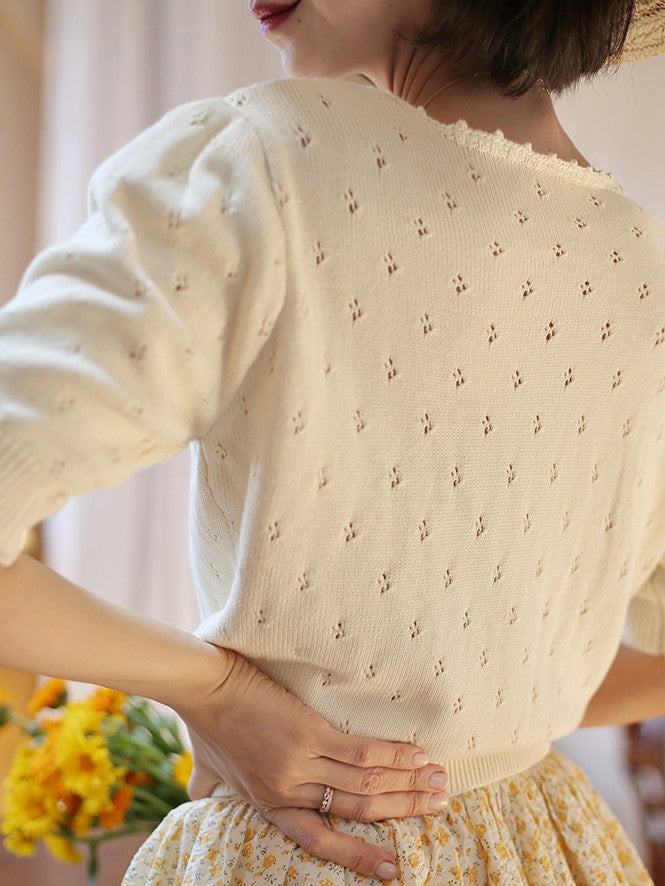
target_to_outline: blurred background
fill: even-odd
[[[0,0],[0,303],[12,297],[31,258],[39,250],[70,235],[85,220],[87,183],[98,163],[175,105],[198,98],[225,94],[247,83],[284,77],[278,50],[262,33],[243,0]],[[137,474],[121,487],[74,498],[26,537],[26,549],[75,583],[109,600],[190,631],[199,624],[188,561],[187,539],[189,452]],[[611,171],[630,196],[665,220],[665,56],[631,64],[582,84],[574,95],[554,100],[559,119],[576,146],[595,168]],[[643,727],[606,727],[581,730],[553,744],[579,764],[608,802],[651,869],[657,886],[665,883],[659,867],[665,835],[661,720],[652,720]],[[68,867],[41,851],[31,860],[8,855],[0,844],[0,886],[77,886],[86,882],[83,867]],[[134,835],[102,845],[100,886],[117,885],[142,837]],[[0,685],[10,693],[18,711],[44,677],[0,670]],[[0,780],[4,777],[22,732],[12,725],[0,732]],[[89,684],[71,684],[73,697],[83,697],[93,689]]]

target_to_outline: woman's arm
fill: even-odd
[[[617,655],[605,678],[590,701],[583,720],[577,728],[633,723],[665,715],[665,657],[646,654],[624,645],[620,645]]]
[[[0,666],[100,685],[153,699],[177,710],[188,699],[222,681],[232,665],[232,656],[222,648],[213,646],[187,632],[107,602],[74,584],[23,552],[10,567],[0,567]]]
[[[105,601],[81,588],[26,554],[21,554],[10,567],[0,567],[0,666],[105,686],[156,700],[177,710],[196,694],[222,682],[232,665],[232,657],[221,648],[207,643],[187,632]],[[638,722],[665,714],[665,657],[649,655],[622,645],[604,680],[592,698],[578,728]]]
[[[68,679],[94,683],[166,703],[184,718],[192,739],[194,766],[190,783],[192,799],[208,796],[222,779],[253,803],[256,809],[310,854],[354,869],[365,876],[383,876],[377,865],[394,860],[384,847],[328,829],[317,811],[325,784],[335,789],[331,813],[366,821],[425,814],[442,806],[429,807],[433,793],[441,798],[441,785],[429,785],[429,777],[441,767],[427,763],[423,749],[416,745],[358,737],[336,730],[321,716],[234,651],[215,646],[178,629],[101,600],[24,553],[8,567],[0,567],[0,665]]]

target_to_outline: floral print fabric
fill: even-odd
[[[399,886],[470,884],[498,886],[578,886],[655,884],[621,824],[583,771],[554,747],[541,761],[517,774],[453,796],[447,808],[437,814],[364,823],[328,815],[331,828],[383,846],[397,857]],[[241,798],[206,798],[184,804],[170,812],[136,853],[122,881],[122,886],[191,886],[195,884],[219,884],[223,886],[338,886],[386,884],[379,880],[309,855]]]

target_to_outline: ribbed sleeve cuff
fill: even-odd
[[[648,597],[645,592],[632,598],[629,604],[625,621],[623,641],[626,645],[641,652],[654,655],[665,655],[664,619],[665,611],[665,588],[659,593],[653,588]]]
[[[7,567],[12,565],[21,553],[24,531],[37,523],[46,515],[52,513],[66,501],[67,496],[54,490],[53,481],[41,465],[35,462],[23,446],[15,441],[0,434],[0,565]]]

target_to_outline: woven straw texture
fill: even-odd
[[[637,0],[634,18],[622,53],[619,60],[620,64],[648,58],[665,52],[665,0]]]

